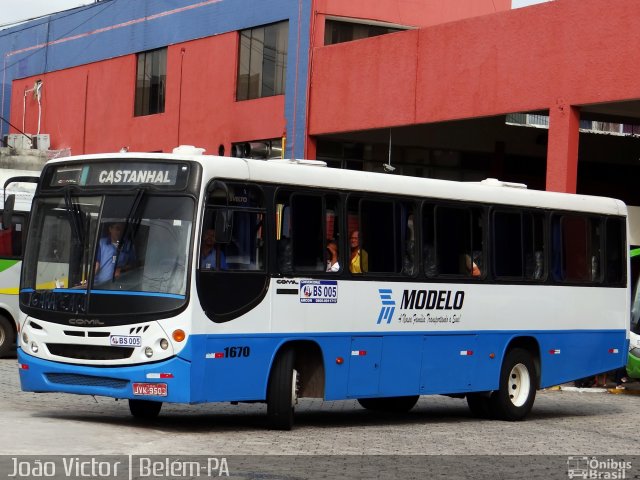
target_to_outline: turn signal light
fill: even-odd
[[[186,335],[184,331],[180,329],[176,329],[178,330],[174,330],[172,334],[172,338],[177,342],[183,342],[186,337]]]

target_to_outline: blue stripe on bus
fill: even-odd
[[[112,295],[143,296],[152,297],[159,297],[183,300],[187,297],[185,295],[171,294],[155,292],[132,291],[114,290],[92,290],[89,292],[93,294]],[[87,290],[61,289],[58,288],[51,291],[57,293],[87,294]],[[33,293],[37,290],[29,288],[30,289],[22,289],[19,293]]]
[[[153,363],[130,366],[84,366],[42,360],[31,356],[18,349],[19,363],[30,367],[19,371],[24,391],[52,391],[102,395],[117,398],[134,398],[131,383],[135,382],[168,383],[168,396],[162,401],[191,403],[254,400],[264,400],[271,366],[278,350],[287,341],[304,341],[316,345],[324,363],[326,400],[387,396],[446,394],[493,390],[497,388],[502,361],[509,345],[515,338],[534,338],[539,345],[542,376],[540,383],[541,388],[615,369],[624,365],[628,354],[628,342],[625,330],[612,330],[419,332],[379,332],[233,334],[215,335],[211,334],[191,335],[177,356]],[[128,386],[119,387],[81,382],[84,375],[124,380]],[[79,383],[51,383],[50,373],[79,375]],[[173,379],[149,380],[146,375],[152,373],[173,373]],[[305,351],[314,350],[306,344]]]
[[[117,295],[136,296],[159,297],[176,299],[183,300],[187,297],[184,295],[173,294],[154,292],[135,291],[115,290],[91,290],[90,292],[93,294],[106,295]]]

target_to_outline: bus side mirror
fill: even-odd
[[[233,224],[233,212],[229,210],[225,209],[221,209],[216,212],[215,223],[215,242],[222,244],[226,244],[230,243],[232,238]]]
[[[15,194],[11,194],[7,196],[4,202],[4,206],[2,220],[2,229],[7,230],[11,228],[13,215],[14,211],[15,201]]]

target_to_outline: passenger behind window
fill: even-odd
[[[327,245],[328,258],[326,264],[326,272],[338,272],[340,269],[337,244],[333,241],[329,241]]]
[[[406,275],[413,276],[417,270],[417,265],[415,259],[415,240],[414,231],[413,214],[410,214],[407,219],[405,247],[404,251],[402,273]]]
[[[473,257],[474,258],[472,261],[472,256],[468,254],[464,254],[463,259],[464,257],[464,263],[461,269],[461,273],[475,277],[480,277],[482,273],[480,268],[477,263],[475,259],[478,258],[478,262],[481,255],[479,252],[477,253],[474,252]]]
[[[425,244],[423,251],[424,263],[424,268],[426,276],[433,277],[437,275],[438,271],[436,262],[435,247],[431,244]]]
[[[227,265],[225,255],[216,245],[215,238],[215,230],[212,228],[207,228],[203,233],[200,252],[200,269],[213,270],[217,269],[218,261],[221,270],[227,270]]]
[[[351,252],[350,259],[350,269],[351,273],[362,274],[360,273],[368,272],[368,254],[365,250],[360,248],[360,239],[358,230],[354,230],[350,235],[350,248]]]

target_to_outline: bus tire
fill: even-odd
[[[287,348],[278,354],[273,364],[269,379],[267,390],[267,417],[269,428],[276,430],[291,430],[294,422],[294,409],[297,402],[298,378],[298,372],[294,369],[295,354],[292,349]]]
[[[414,396],[406,396],[377,398],[365,398],[356,400],[364,409],[394,413],[405,413],[411,410],[416,404],[420,396],[416,395]]]
[[[509,421],[522,421],[531,410],[535,399],[536,389],[535,367],[530,353],[526,350],[519,348],[514,348],[507,353],[503,362],[500,375],[499,389],[493,392],[491,399],[491,407],[496,418]]]
[[[162,402],[156,401],[145,400],[135,399],[129,399],[129,408],[131,413],[133,417],[146,420],[155,419],[159,414],[162,406]]]
[[[467,404],[471,412],[474,417],[487,419],[492,417],[491,402],[491,398],[485,395],[476,393],[471,393],[466,395]]]
[[[10,353],[11,349],[12,349],[16,339],[15,331],[12,325],[11,321],[4,316],[0,315],[0,357],[3,357]]]

